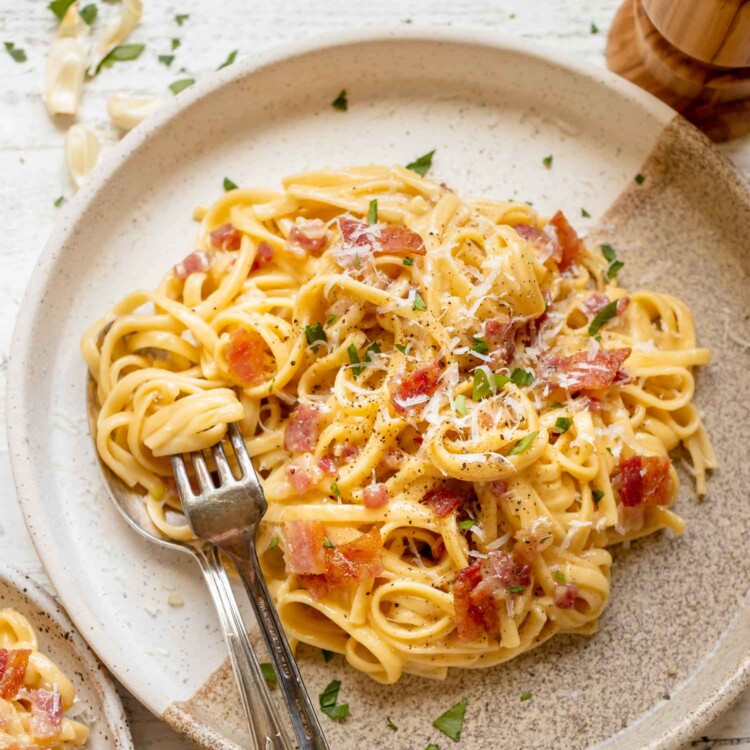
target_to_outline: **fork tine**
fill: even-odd
[[[254,469],[245,445],[244,440],[236,424],[231,422],[228,427],[229,436],[242,473],[243,478],[255,478]]]
[[[214,489],[214,487],[210,473],[202,453],[196,451],[189,454],[192,460],[193,465],[198,481],[200,489],[202,493],[208,492]]]
[[[179,495],[181,499],[186,498],[190,498],[193,494],[185,463],[181,455],[175,455],[171,457],[172,467]]]
[[[215,464],[221,480],[222,484],[226,484],[234,481],[234,477],[229,464],[223,447],[221,443],[216,443],[211,449]]]

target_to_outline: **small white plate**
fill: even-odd
[[[134,750],[122,704],[111,680],[88,645],[81,637],[60,605],[45,591],[29,577],[9,566],[0,563],[0,608],[11,608],[25,617],[35,629],[39,640],[39,650],[53,661],[74,684],[82,711],[78,719],[86,723],[91,730],[86,750]]]

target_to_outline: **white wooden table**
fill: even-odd
[[[106,149],[118,140],[106,114],[106,100],[111,94],[168,95],[167,85],[181,77],[202,77],[218,67],[233,49],[239,50],[238,58],[275,43],[323,31],[386,23],[431,24],[491,28],[525,38],[537,40],[603,67],[606,32],[620,0],[414,0],[320,0],[271,0],[265,3],[236,0],[208,3],[191,0],[145,1],[144,19],[128,41],[146,43],[146,49],[138,61],[115,65],[86,86],[79,120],[95,130]],[[4,227],[0,255],[0,439],[0,558],[50,586],[28,536],[16,501],[5,440],[5,383],[13,323],[28,277],[60,211],[53,203],[59,197],[73,194],[64,165],[63,146],[65,128],[56,126],[48,117],[41,100],[41,83],[48,46],[57,22],[44,0],[19,3],[0,0],[0,40],[24,49],[29,61],[17,64],[0,46],[0,224]],[[179,738],[122,689],[137,750],[184,750],[194,745]],[[701,749],[750,745],[750,692],[731,710],[705,732],[711,740],[692,744]],[[750,137],[720,147],[746,175],[750,177]],[[170,68],[159,62],[157,55],[174,54]],[[117,7],[97,1],[101,13],[116,12]],[[191,14],[181,27],[177,25],[174,14]],[[179,47],[172,52],[172,39],[179,39]]]

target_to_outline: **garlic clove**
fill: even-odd
[[[65,150],[67,167],[72,178],[77,187],[81,186],[90,172],[97,164],[100,153],[100,145],[97,136],[90,130],[79,124],[70,127],[66,136]]]
[[[48,110],[51,115],[73,115],[77,113],[82,93],[86,66],[86,56],[84,46],[74,37],[63,37],[54,39],[51,44],[45,72],[43,91],[43,100]]]
[[[78,2],[73,2],[69,7],[58,27],[56,37],[60,38],[65,37],[80,37],[78,38],[88,37],[90,30],[89,26],[83,20],[78,12]]]
[[[105,56],[115,47],[123,42],[138,24],[142,14],[142,4],[141,0],[123,0],[119,18],[114,20],[108,27],[98,45],[98,51],[101,58]]]
[[[109,98],[107,105],[108,114],[115,125],[125,131],[129,131],[160,107],[163,102],[161,98],[132,98],[119,95],[115,95]]]

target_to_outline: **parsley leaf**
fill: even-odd
[[[420,311],[427,311],[427,306],[425,301],[422,297],[418,290],[416,290],[414,299],[413,304],[413,310]]]
[[[331,102],[331,106],[335,109],[342,111],[348,111],[348,102],[346,90],[342,89],[338,96]]]
[[[477,523],[475,519],[467,519],[461,521],[457,524],[460,529],[465,530],[473,528]]]
[[[567,417],[558,417],[555,423],[555,428],[561,435],[568,431],[572,425],[572,420]]]
[[[405,355],[407,354],[407,346],[406,346],[402,344],[396,344],[396,349],[397,349],[402,353]]]
[[[396,724],[389,718],[391,717],[386,717],[387,721],[387,727],[393,731],[398,731],[398,728]]]
[[[603,498],[604,494],[605,494],[603,490],[599,489],[594,489],[592,492],[593,499],[595,503],[598,503]]]
[[[65,200],[64,196],[60,195],[54,202],[54,207],[58,207],[62,206],[65,201]]]
[[[98,13],[98,7],[92,4],[90,4],[83,7],[79,12],[81,19],[90,27],[95,21],[97,17]]]
[[[175,20],[178,26],[182,26],[186,20],[190,19],[190,14],[179,14],[175,15]]]
[[[377,199],[373,199],[369,201],[368,218],[368,222],[370,225],[378,223],[378,203]]]
[[[347,349],[350,363],[352,367],[353,376],[355,380],[364,368],[360,360],[356,346],[354,344],[350,344]]]
[[[618,260],[611,263],[606,271],[605,275],[607,279],[611,279],[616,278],[618,273],[622,268],[624,266],[624,262]]]
[[[590,336],[596,336],[603,325],[613,318],[617,316],[617,307],[618,303],[616,300],[609,303],[598,312],[589,325],[588,332]]]
[[[328,342],[327,336],[320,322],[317,322],[311,326],[307,324],[304,329],[305,335],[308,345],[312,347],[313,352],[317,352],[316,342],[321,341]]]
[[[474,373],[472,393],[472,400],[477,402],[489,395],[491,391],[491,388],[487,374],[484,369],[477,369]]]
[[[263,677],[266,682],[271,689],[275,688],[277,684],[277,677],[273,665],[267,662],[265,663],[260,663],[259,667],[260,666]]]
[[[349,704],[338,705],[337,701],[341,683],[339,680],[333,680],[319,696],[320,707],[323,712],[331,718],[335,720],[342,720],[349,714]]]
[[[335,497],[340,498],[341,494],[338,486],[336,482],[333,482],[330,487],[331,491],[331,492]]]
[[[465,712],[468,702],[466,698],[449,709],[434,721],[431,725],[455,741],[459,741],[463,725]]]
[[[425,750],[439,750],[439,746],[433,743],[429,743],[426,747]]]
[[[593,34],[598,34],[599,30],[595,23],[591,22],[590,28],[590,32],[593,36]]]
[[[330,662],[334,657],[334,652],[325,649],[321,649],[322,654],[325,661],[326,662]]]
[[[27,61],[27,56],[24,50],[20,48],[15,47],[14,42],[5,42],[4,44],[5,48],[14,61],[18,63],[22,63]]]
[[[417,173],[421,176],[425,176],[431,167],[433,155],[435,154],[435,148],[433,150],[423,155],[406,165],[406,168]]]
[[[168,67],[170,66],[174,59],[174,55],[158,55],[158,61]]]
[[[238,50],[234,50],[230,52],[226,59],[216,70],[220,70],[234,63],[238,53]]]
[[[329,327],[334,324],[337,319],[337,316],[333,314],[329,314],[326,318],[325,327]]]
[[[535,376],[533,372],[524,370],[516,367],[511,373],[510,380],[517,385],[529,385],[534,382]]]
[[[414,265],[414,261],[413,259],[409,257],[405,257],[403,260],[403,265],[406,266],[412,266]]]
[[[526,701],[532,698],[533,694],[529,691],[525,691],[521,694],[520,698],[521,702]]]
[[[542,160],[543,164],[546,169],[551,169],[551,168],[553,161],[553,155],[548,155]]]
[[[500,373],[496,373],[493,377],[493,380],[496,388],[500,388],[509,382],[511,382],[511,378]]]
[[[519,585],[521,586],[514,586],[509,588],[508,591],[513,594],[520,593],[521,593],[525,590],[525,586]]]
[[[474,337],[474,345],[470,348],[474,351],[480,354],[487,354],[489,351],[489,347],[485,339],[481,337]]]
[[[454,401],[456,410],[459,414],[463,416],[467,416],[468,412],[465,395],[461,394],[456,396]]]
[[[175,96],[185,89],[191,86],[195,83],[195,79],[191,78],[177,80],[168,86],[169,88]]]
[[[238,189],[238,185],[228,177],[225,177],[223,181],[223,186],[225,191],[229,191]]]
[[[172,51],[176,50],[177,49],[181,46],[181,40],[178,38],[172,38],[171,41],[171,47]]]
[[[102,68],[110,68],[116,62],[123,62],[132,61],[138,59],[145,48],[145,44],[123,44],[115,47],[100,61],[95,70],[95,74],[98,74]]]
[[[51,11],[56,15],[59,20],[63,19],[68,9],[74,0],[52,0],[48,6]]]
[[[334,544],[326,537],[325,537],[323,542],[322,543],[323,548],[334,549],[336,548]]]
[[[270,550],[274,549],[278,546],[279,542],[279,538],[276,534],[270,541],[268,548],[268,550]]]
[[[592,216],[591,215],[585,208],[581,208],[581,216],[585,218],[589,218]]]
[[[639,172],[635,177],[634,179],[636,183],[640,185],[644,183],[646,178],[641,174]]]
[[[559,582],[564,584],[566,580],[565,576],[562,572],[558,570],[553,575],[554,579]]]
[[[611,262],[616,260],[616,252],[612,246],[606,243],[600,245],[601,252],[607,261]]]
[[[517,455],[523,452],[530,447],[538,434],[538,430],[530,433],[520,440],[515,443],[513,447],[509,450],[507,455]]]

